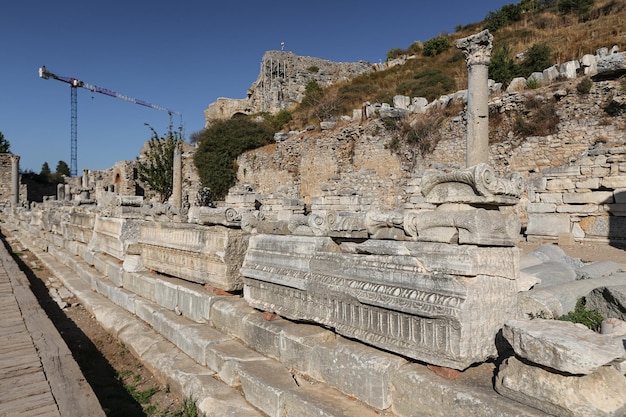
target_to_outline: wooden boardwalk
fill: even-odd
[[[0,242],[0,417],[19,416],[23,417],[90,416],[105,416],[94,394],[57,330],[41,308],[32,292],[27,278],[12,258],[2,242]]]

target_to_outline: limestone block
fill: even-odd
[[[612,285],[593,289],[585,298],[587,308],[598,311],[604,318],[617,318],[626,321],[626,274],[621,274],[621,283],[616,282]]]
[[[601,182],[602,187],[609,188],[626,188],[626,176],[607,176],[602,179],[602,184]]]
[[[401,95],[397,95],[393,97],[393,107],[400,109],[408,109],[409,105],[411,104],[411,100],[410,97]]]
[[[563,193],[539,193],[539,198],[542,203],[549,203],[562,204],[563,200]]]
[[[526,232],[528,235],[549,236],[557,237],[561,233],[570,233],[570,219],[568,214],[552,214],[530,213],[528,215],[528,223]]]
[[[572,226],[572,235],[573,235],[575,239],[581,239],[585,238],[585,233],[582,229],[578,223],[573,223]]]
[[[279,364],[271,361],[262,361],[246,363],[241,365],[240,375],[243,393],[247,401],[271,417],[283,417],[284,403],[284,393],[291,390],[297,389],[297,385],[291,374],[283,367]]]
[[[570,79],[575,79],[577,76],[577,71],[580,67],[579,61],[573,60],[574,61],[569,61],[562,64],[559,69],[559,75],[565,78]]]
[[[154,292],[156,281],[155,277],[147,272],[143,273],[136,273],[124,272],[122,279],[122,284],[124,288],[135,293],[140,296],[149,300],[155,301]]]
[[[598,178],[587,178],[587,179],[575,183],[576,188],[579,189],[588,189],[595,190],[599,188],[600,186],[600,179]]]
[[[557,65],[554,65],[550,67],[544,70],[543,69],[543,74],[545,82],[549,83],[557,79],[559,75],[559,71]]]
[[[561,262],[555,261],[546,262],[526,268],[521,271],[525,275],[534,277],[538,283],[536,287],[546,287],[546,286],[562,284],[574,281],[577,277],[576,272],[573,268]]]
[[[617,53],[611,54],[605,56],[598,59],[597,64],[598,75],[602,75],[607,76],[611,74],[618,73],[626,69],[626,52],[621,52]]]
[[[614,216],[607,213],[601,215],[588,216],[581,219],[579,223],[581,227],[585,232],[588,237],[622,240],[626,234],[626,218],[619,216]]]
[[[289,322],[281,318],[270,320],[266,320],[260,312],[256,311],[243,317],[242,318],[243,342],[252,347],[257,351],[267,356],[277,360],[280,358],[280,348],[281,334],[284,328],[289,325]]]
[[[575,185],[571,178],[555,178],[547,180],[546,189],[552,191],[556,191],[571,190],[575,189]]]
[[[523,77],[517,77],[512,79],[508,86],[506,90],[507,93],[509,93],[517,91],[523,91],[526,87],[526,79]]]
[[[241,271],[245,278],[244,297],[253,307],[274,312],[292,319],[311,320],[334,328],[339,333],[400,354],[437,365],[462,369],[495,354],[494,338],[506,317],[512,315],[513,297],[517,290],[519,252],[517,248],[454,247],[443,244],[413,242],[414,252],[407,250],[401,255],[387,255],[341,252],[341,248],[321,238],[296,236],[258,235],[253,237]],[[465,266],[462,262],[473,254],[479,262]],[[464,275],[450,275],[456,266],[465,271]],[[438,247],[442,253],[434,255]]]
[[[626,203],[626,189],[622,188],[620,188],[614,190],[614,197],[615,203],[620,204],[622,204]]]
[[[301,323],[286,323],[280,335],[279,345],[280,351],[280,362],[285,366],[291,369],[296,369],[304,373],[315,377],[321,375],[320,367],[322,363],[328,363],[328,360],[315,360],[323,353],[318,348],[321,344],[335,340],[336,336],[334,332],[315,325],[309,325]]]
[[[245,346],[242,343],[235,340],[223,340],[221,342],[207,346],[205,353],[206,366],[215,371],[222,380],[231,386],[241,386],[240,371],[242,365],[249,362],[260,362],[264,361],[271,362],[268,358]]]
[[[608,335],[612,337],[621,339],[626,336],[626,321],[621,320],[617,318],[608,318],[602,321],[600,330],[601,334]],[[626,354],[623,359],[626,360]]]
[[[137,240],[142,221],[134,219],[115,218],[111,217],[104,217],[99,215],[96,216],[94,229],[92,237],[89,243],[89,249],[96,251],[101,251],[110,255],[118,259],[123,260],[126,248]]]
[[[581,67],[585,75],[591,76],[596,74],[598,70],[597,67],[597,59],[595,55],[589,54],[584,54],[580,61]]]
[[[616,359],[620,358],[626,354],[621,341],[605,335],[600,334],[570,322],[539,319],[531,320],[513,320],[506,322],[501,333],[511,345],[517,355],[533,363],[545,366],[555,370],[575,375],[583,374],[587,375],[592,373]]]
[[[573,213],[584,214],[595,213],[599,211],[600,207],[596,204],[565,204],[557,207],[557,213]]]
[[[568,192],[563,194],[563,202],[566,204],[606,204],[613,203],[613,191],[594,191],[592,192]]]
[[[168,223],[146,222],[141,226],[138,241],[141,247],[141,256],[145,267],[160,272],[198,283],[207,283],[227,291],[240,289],[242,285],[239,270],[247,245],[247,239],[241,230],[227,228],[222,226],[203,226],[181,223]]]
[[[285,392],[283,397],[284,413],[281,417],[331,417],[335,416],[348,417],[377,417],[381,413],[374,409],[347,397],[336,390],[321,384],[310,384],[306,382],[301,383],[298,390],[290,390]]]
[[[395,371],[407,362],[403,358],[383,352],[361,344],[344,339],[338,340],[321,344],[316,347],[314,356],[319,365],[319,379],[336,388],[348,395],[353,396],[378,409],[385,409],[391,406],[391,378]]]
[[[218,330],[237,338],[243,340],[245,336],[243,330],[242,319],[245,315],[252,314],[255,310],[249,306],[247,302],[243,299],[238,297],[221,297],[211,305],[210,317],[211,319],[210,323]]]
[[[528,417],[548,417],[544,413],[538,410],[507,399],[497,394],[490,385],[482,386],[469,376],[466,382],[463,375],[460,381],[451,381],[436,375],[421,364],[408,364],[398,369],[392,380],[393,389],[392,393],[393,401],[392,409],[395,415],[402,417],[497,417],[523,416]],[[493,374],[493,370],[488,370],[487,379]],[[416,387],[419,387],[419,395],[416,395]]]
[[[501,395],[558,417],[614,417],[621,416],[626,410],[626,379],[613,367],[609,366],[601,368],[592,374],[581,376],[568,376],[524,364],[512,356],[504,361],[499,370],[496,380],[495,388]]]
[[[576,303],[580,297],[585,296],[595,289],[607,286],[616,285],[616,283],[624,281],[624,273],[601,278],[577,280],[569,283],[536,288],[518,295],[518,305],[520,316],[525,318],[535,316],[550,318],[555,318],[574,310]]]
[[[532,81],[536,82],[540,85],[544,84],[545,80],[544,79],[543,72],[534,72],[529,76],[528,81],[534,80]]]
[[[556,204],[552,203],[530,203],[527,207],[528,213],[555,213],[556,211]]]
[[[600,261],[587,264],[577,270],[577,279],[594,279],[611,276],[620,272],[624,272],[624,267],[616,262],[610,261]]]

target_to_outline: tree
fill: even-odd
[[[525,52],[523,61],[520,66],[521,74],[519,75],[527,77],[535,71],[542,71],[552,65],[551,56],[551,51],[548,45],[544,43],[535,44]]]
[[[44,162],[43,164],[39,175],[43,182],[49,182],[52,178],[52,173],[49,166],[47,162]]]
[[[495,49],[492,54],[488,69],[489,77],[495,81],[500,83],[507,84],[516,76],[519,71],[518,66],[512,56],[509,46],[506,44]]]
[[[1,131],[0,134],[0,153],[10,153],[10,142],[6,139],[2,133]]]
[[[150,125],[146,124],[153,133],[148,143],[148,148],[143,158],[137,158],[137,165],[138,179],[146,184],[154,191],[159,194],[160,202],[165,202],[171,195],[173,191],[173,173],[174,151],[177,146],[180,146],[183,141],[181,131],[176,132],[172,130],[171,123],[164,137],[159,137],[158,133]]]
[[[194,163],[197,169],[202,185],[210,189],[214,197],[218,199],[224,198],[232,186],[236,184],[237,170],[236,158],[244,152],[253,149],[272,143],[275,131],[266,123],[257,122],[247,117],[243,117],[234,119],[215,121],[206,129],[200,132],[197,152],[194,155]]]
[[[63,176],[69,177],[71,176],[70,171],[70,169],[67,163],[61,160],[57,164],[56,168],[56,172],[50,176],[51,181],[59,183],[63,182]],[[42,168],[43,170],[43,165]]]
[[[433,57],[449,49],[452,45],[447,37],[443,36],[438,36],[423,43],[423,55],[427,56],[431,56]]]

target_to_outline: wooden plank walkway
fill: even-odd
[[[83,375],[57,330],[41,308],[32,292],[27,278],[12,258],[2,242],[0,242],[0,417],[25,416],[30,417],[105,416],[96,397]]]

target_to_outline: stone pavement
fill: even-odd
[[[3,244],[0,245],[0,416],[105,416],[96,397],[57,330],[41,308],[31,290],[27,277],[19,268]]]

